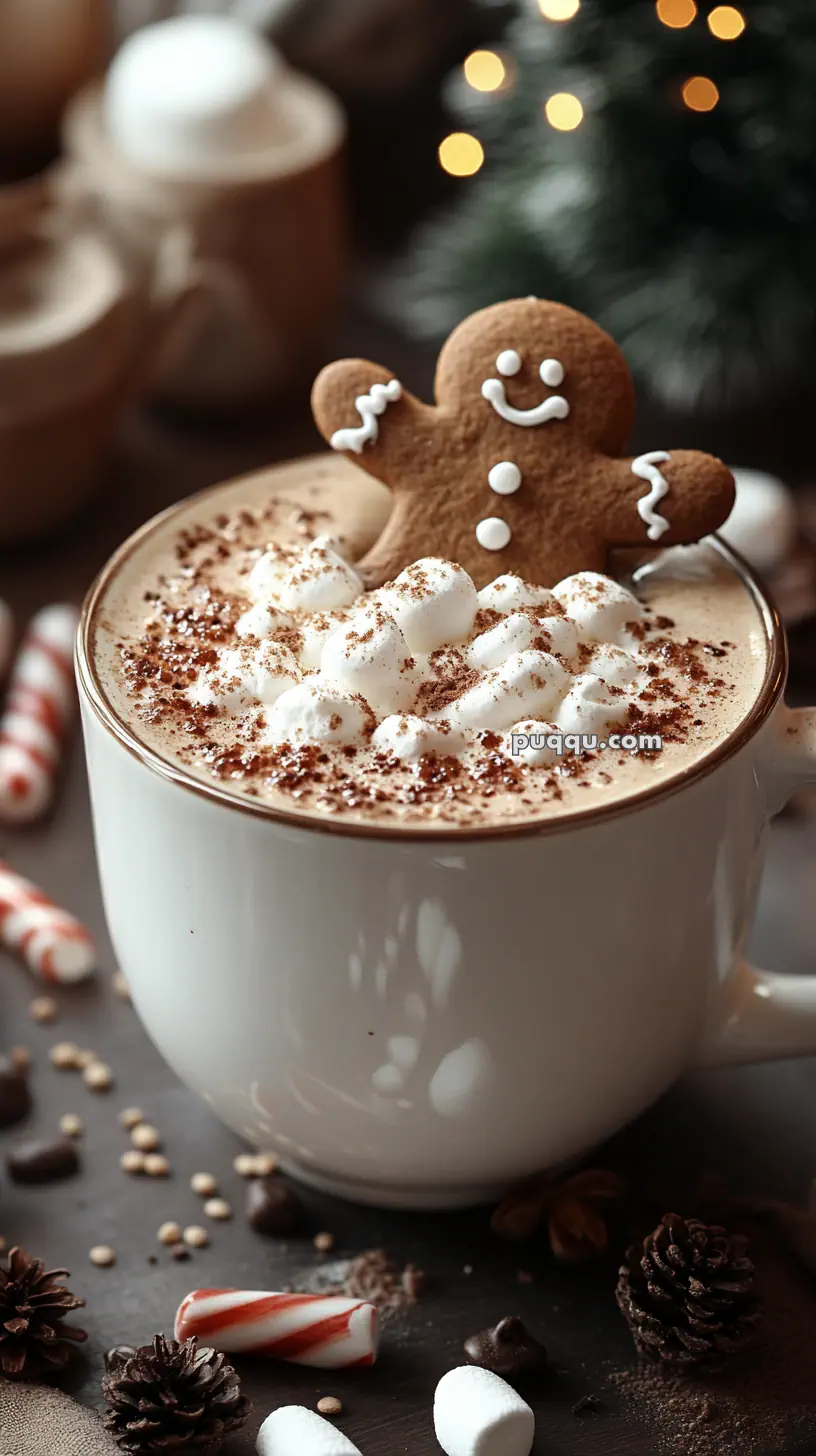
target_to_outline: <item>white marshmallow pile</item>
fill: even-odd
[[[476,1366],[464,1366],[453,1369],[444,1376],[437,1387],[434,1404],[434,1423],[437,1440],[447,1456],[529,1456],[535,1433],[535,1421],[533,1411],[511,1386],[494,1373]]]
[[[252,604],[237,622],[238,646],[222,650],[218,664],[202,673],[190,690],[192,700],[234,717],[262,710],[264,742],[271,744],[357,745],[412,765],[425,755],[462,756],[478,745],[478,735],[488,729],[501,735],[506,752],[513,733],[600,733],[622,720],[646,683],[646,665],[627,626],[644,615],[639,600],[612,579],[594,572],[578,572],[548,591],[507,573],[479,591],[460,566],[435,557],[418,561],[381,589],[368,593],[336,541],[320,536],[304,548],[270,548],[257,558],[247,578]],[[554,758],[552,750],[530,745],[519,757],[533,767]]]

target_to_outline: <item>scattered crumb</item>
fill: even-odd
[[[79,1047],[71,1042],[58,1042],[49,1049],[49,1059],[54,1067],[61,1070],[74,1070],[78,1068]]]
[[[207,1216],[215,1220],[222,1221],[228,1220],[232,1218],[232,1209],[229,1203],[225,1199],[218,1197],[206,1199],[204,1206],[204,1211]]]
[[[184,1243],[193,1248],[203,1248],[208,1246],[209,1242],[209,1235],[206,1229],[200,1226],[192,1225],[185,1228],[182,1235]]]
[[[149,1153],[144,1156],[144,1170],[149,1177],[167,1177],[170,1173],[170,1165],[168,1159],[162,1153]]]
[[[80,1137],[84,1132],[84,1125],[81,1118],[77,1114],[71,1113],[66,1113],[61,1116],[59,1120],[59,1126],[62,1133],[69,1137]]]
[[[32,999],[29,1005],[29,1014],[35,1022],[45,1024],[53,1022],[57,1017],[59,1009],[58,1004],[54,998],[49,996],[40,996]]]
[[[190,1185],[193,1192],[200,1196],[209,1197],[217,1192],[217,1180],[213,1174],[205,1172],[197,1172],[192,1175]]]
[[[321,1253],[328,1253],[334,1248],[335,1238],[333,1234],[329,1232],[320,1232],[314,1236],[313,1243],[315,1249]]]
[[[110,1090],[113,1085],[113,1074],[111,1068],[106,1064],[100,1061],[91,1061],[83,1070],[83,1080],[90,1090],[101,1092]]]
[[[156,1235],[158,1242],[166,1246],[178,1245],[182,1240],[182,1230],[178,1222],[172,1221],[167,1221],[160,1226]]]
[[[145,1173],[145,1157],[143,1153],[135,1149],[128,1149],[120,1156],[120,1166],[126,1173],[134,1175]]]
[[[131,1129],[131,1141],[134,1147],[144,1152],[153,1152],[160,1147],[161,1141],[158,1131],[148,1123],[141,1122]]]
[[[323,1416],[336,1416],[342,1413],[343,1409],[342,1403],[337,1397],[331,1396],[327,1396],[321,1398],[317,1403],[316,1410]]]
[[[121,1126],[127,1130],[131,1130],[139,1124],[145,1121],[144,1113],[138,1107],[129,1107],[120,1112],[118,1120]]]
[[[92,1263],[99,1267],[110,1267],[116,1263],[116,1254],[114,1249],[108,1245],[96,1245],[91,1248],[89,1252],[89,1258]]]

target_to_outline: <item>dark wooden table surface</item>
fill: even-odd
[[[72,1286],[87,1298],[87,1360],[73,1387],[82,1400],[98,1404],[103,1351],[115,1343],[142,1343],[160,1328],[169,1331],[179,1299],[193,1286],[281,1287],[308,1275],[319,1261],[308,1236],[284,1245],[255,1236],[239,1216],[245,1187],[231,1167],[240,1144],[166,1068],[129,1007],[111,989],[113,962],[100,904],[81,745],[74,740],[62,793],[51,820],[33,829],[0,831],[0,853],[85,920],[101,948],[101,973],[93,984],[59,994],[60,1018],[54,1026],[33,1025],[27,1005],[39,988],[14,961],[0,955],[0,1046],[24,1042],[33,1052],[36,1105],[32,1128],[55,1131],[62,1112],[79,1112],[85,1123],[82,1176],[60,1185],[22,1190],[1,1177],[0,1234],[73,1271]],[[542,1243],[524,1249],[499,1243],[489,1231],[489,1212],[410,1217],[357,1208],[305,1192],[311,1231],[330,1230],[336,1237],[335,1259],[376,1245],[425,1267],[430,1280],[423,1301],[393,1324],[375,1370],[333,1376],[282,1365],[241,1362],[256,1409],[248,1427],[225,1448],[234,1456],[253,1451],[257,1424],[274,1406],[292,1401],[312,1405],[321,1394],[340,1394],[346,1408],[340,1423],[367,1456],[428,1456],[436,1450],[430,1410],[435,1382],[458,1358],[463,1337],[510,1312],[519,1313],[550,1347],[554,1374],[534,1402],[538,1419],[537,1452],[648,1456],[656,1442],[606,1393],[604,1414],[580,1419],[570,1413],[574,1400],[603,1386],[608,1371],[632,1357],[629,1337],[613,1301],[615,1260],[564,1270],[550,1260]],[[103,491],[82,518],[50,540],[0,558],[0,591],[23,620],[37,606],[63,598],[78,600],[110,550],[134,527],[163,505],[217,479],[310,449],[318,442],[303,406],[255,428],[208,431],[143,416],[129,421]],[[801,1201],[816,1169],[816,1060],[690,1076],[601,1156],[643,1180],[693,1178],[698,1170],[715,1167],[741,1185]],[[752,949],[760,961],[794,972],[813,971],[816,940],[816,821],[803,816],[780,819],[771,830],[768,867]],[[155,1244],[155,1230],[165,1220],[200,1221],[200,1204],[188,1187],[196,1170],[213,1171],[238,1215],[232,1223],[213,1226],[211,1247],[177,1264]],[[121,1107],[140,1105],[164,1136],[174,1175],[168,1180],[127,1179],[117,1164],[127,1139],[116,1121]],[[75,1074],[57,1072],[48,1063],[47,1048],[61,1038],[93,1048],[113,1066],[117,1086],[108,1096],[91,1094]],[[344,331],[343,347],[389,359],[416,388],[427,385],[427,360],[361,323]],[[118,1264],[110,1270],[90,1266],[88,1248],[104,1241],[116,1247]],[[15,1129],[0,1136],[0,1154],[20,1133]],[[518,1281],[519,1267],[535,1275],[533,1284]]]

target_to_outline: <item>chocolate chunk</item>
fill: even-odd
[[[501,1320],[494,1329],[483,1330],[465,1340],[464,1350],[469,1362],[505,1378],[512,1379],[543,1367],[547,1359],[547,1351],[543,1344],[529,1334],[521,1320],[513,1315]]]
[[[20,1144],[7,1155],[6,1164],[9,1175],[15,1182],[29,1184],[45,1183],[73,1175],[79,1170],[79,1157],[75,1143],[67,1138],[53,1141],[35,1140]]]
[[[274,1176],[250,1181],[247,1192],[246,1209],[247,1220],[255,1231],[265,1235],[284,1236],[291,1234],[301,1223],[303,1216],[303,1208],[299,1198],[291,1189]]]
[[[0,1055],[0,1127],[4,1128],[16,1124],[26,1116],[31,1106],[31,1098],[25,1069],[8,1057]]]

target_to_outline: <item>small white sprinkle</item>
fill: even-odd
[[[83,1080],[89,1089],[100,1092],[110,1090],[113,1084],[113,1076],[111,1068],[105,1062],[93,1061],[83,1070]]]
[[[517,351],[511,349],[502,351],[498,356],[496,362],[496,367],[499,373],[505,377],[515,376],[520,370],[522,363],[521,358]]]
[[[113,1248],[107,1245],[96,1245],[91,1248],[89,1252],[90,1261],[95,1265],[99,1267],[110,1267],[116,1263],[116,1254]]]
[[[501,461],[492,467],[488,473],[488,482],[491,489],[496,493],[502,495],[509,495],[515,493],[520,487],[522,480],[522,473],[520,469],[513,461]]]
[[[489,517],[479,522],[476,528],[476,535],[478,543],[485,549],[493,551],[502,549],[508,545],[512,534],[510,528],[506,522],[497,517]]]
[[[168,1247],[179,1244],[182,1240],[182,1231],[178,1222],[172,1221],[167,1221],[160,1226],[156,1235],[158,1242]]]
[[[134,1175],[145,1173],[145,1157],[143,1153],[135,1149],[128,1149],[120,1156],[120,1166],[126,1173]]]
[[[53,1066],[61,1070],[76,1069],[78,1065],[79,1048],[76,1044],[69,1042],[59,1042],[50,1047],[49,1058]]]
[[[203,1248],[209,1245],[209,1235],[206,1229],[200,1226],[193,1225],[186,1227],[183,1231],[183,1241],[190,1247]]]
[[[126,1129],[131,1130],[140,1123],[144,1122],[145,1118],[142,1110],[136,1107],[131,1107],[123,1110],[119,1115],[119,1124]]]
[[[198,1172],[193,1174],[190,1181],[192,1191],[196,1194],[203,1197],[209,1197],[217,1192],[217,1180],[211,1173],[203,1172]]]
[[[556,388],[563,382],[565,375],[564,367],[560,361],[556,359],[546,359],[540,364],[539,374],[542,381],[547,387]]]
[[[147,1153],[144,1158],[144,1165],[145,1171],[149,1177],[164,1177],[169,1176],[170,1170],[170,1165],[168,1159],[163,1154],[157,1153]]]
[[[155,1127],[147,1123],[141,1122],[131,1129],[131,1141],[134,1147],[144,1152],[152,1152],[159,1148],[161,1140],[158,1132]]]
[[[63,1134],[70,1137],[80,1137],[84,1131],[84,1125],[81,1119],[77,1114],[71,1113],[66,1113],[61,1116],[59,1120],[59,1127]]]
[[[208,1199],[204,1204],[204,1211],[207,1216],[215,1220],[223,1221],[232,1218],[232,1209],[229,1203],[223,1198],[218,1197]]]

